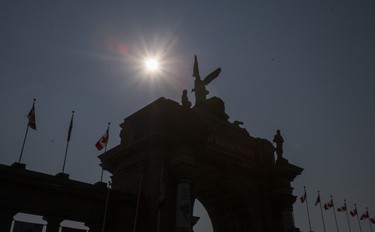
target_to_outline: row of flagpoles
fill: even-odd
[[[21,163],[22,158],[25,144],[26,142],[29,129],[30,128],[34,130],[37,130],[36,121],[36,116],[35,105],[36,99],[34,98],[33,102],[32,107],[27,116],[28,120],[27,126],[22,146],[21,151],[19,158],[18,163]],[[99,151],[103,149],[104,148],[106,153],[107,149],[107,145],[109,140],[109,131],[110,123],[108,123],[108,126],[106,131],[105,132],[96,143],[95,146]],[[71,119],[70,122],[68,130],[67,141],[65,152],[63,165],[62,169],[62,173],[64,173],[65,169],[66,160],[68,152],[69,144],[71,137],[73,127],[74,111],[72,111]],[[103,180],[103,169],[102,169],[100,182],[101,181]]]
[[[358,224],[360,232],[362,232],[362,229],[360,221],[368,219],[371,232],[373,232],[372,225],[370,224],[375,224],[375,216],[370,218],[368,209],[366,206],[366,211],[359,217],[356,204],[354,204],[354,208],[350,211],[348,212],[347,204],[345,199],[343,205],[338,208],[337,209],[338,212],[346,212],[346,215],[349,232],[351,232],[351,228],[350,224],[349,215],[349,213],[351,217],[356,217],[358,221]],[[317,191],[318,194],[314,205],[317,206],[319,205],[321,214],[322,221],[322,225],[324,230],[324,232],[326,232],[325,219],[324,221],[323,211],[323,207],[325,211],[326,210],[332,209],[333,211],[335,222],[337,232],[339,232],[339,229],[336,216],[336,212],[332,194],[330,197],[330,200],[324,204],[322,209],[322,205],[319,191]],[[304,192],[300,198],[301,204],[305,203],[306,207],[309,226],[310,231],[312,231],[310,216],[309,208],[307,198],[307,193],[305,185],[304,187]]]
[[[34,99],[32,107],[27,116],[28,120],[27,126],[20,155],[18,162],[21,163],[24,148],[28,133],[29,128],[37,130],[35,107],[36,98]],[[146,198],[142,190],[143,175],[140,182],[140,187],[139,191],[135,216],[134,231],[136,230],[137,220],[139,215],[139,210],[147,210],[148,199],[141,199]],[[164,207],[165,195],[165,184],[163,181],[164,170],[162,165],[161,169],[160,182],[160,194],[157,208],[158,210],[158,216],[157,231],[160,231],[160,210]],[[103,149],[106,153],[109,139],[109,131],[110,123],[108,124],[107,130],[105,132],[95,144],[95,146],[99,151]],[[64,173],[69,144],[73,128],[74,112],[73,110],[68,130],[67,141],[65,152],[64,161],[62,169],[62,173]],[[108,202],[109,198],[110,182],[109,183],[107,193],[103,224],[102,227],[102,231],[104,231],[105,227],[106,218]],[[17,226],[22,224],[22,226],[29,224],[34,226],[35,223],[31,223],[17,222]],[[66,227],[62,227],[64,231],[69,232],[75,230],[71,228]],[[39,232],[42,227],[38,226],[35,231]],[[103,178],[103,170],[102,168],[101,177],[101,183]],[[77,228],[76,232],[84,231],[86,230],[78,230]],[[12,231],[18,231],[17,227]]]

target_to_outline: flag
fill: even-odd
[[[371,223],[374,224],[375,224],[375,217],[371,218],[370,219]]]
[[[71,136],[71,134],[73,126],[73,120],[74,112],[73,110],[72,115],[69,127],[67,140],[69,143]]]
[[[307,195],[306,190],[305,190],[303,195],[300,197],[301,203],[305,203],[304,202],[306,199]]]
[[[315,205],[316,207],[320,202],[320,194],[318,194],[318,196],[316,200]]]
[[[36,124],[35,109],[35,99],[32,106],[32,107],[30,111],[27,116],[28,120],[29,120],[28,122],[28,126],[33,129],[36,130]]]
[[[138,211],[139,209],[139,216],[143,218],[147,218],[149,214],[149,209],[150,199],[151,201],[150,197],[146,196],[146,194],[144,190],[142,189],[140,193],[139,206]]]
[[[350,211],[350,214],[353,218],[356,214],[357,216],[357,211],[356,206],[354,209]]]
[[[345,203],[344,205],[337,209],[337,211],[342,212],[347,210]]]
[[[102,136],[97,142],[95,145],[96,147],[99,151],[103,149],[106,145],[108,143],[109,137],[109,129],[107,129],[105,133]]]
[[[369,215],[367,209],[366,212],[361,215],[360,220],[363,220],[369,218]]]
[[[332,206],[333,208],[333,202],[331,199],[330,201],[324,204],[324,209],[327,210],[331,208]]]
[[[78,229],[67,227],[62,226],[61,228],[61,232],[87,232],[87,230],[82,229]]]
[[[14,224],[13,228],[13,232],[42,232],[43,230],[43,224],[31,223],[19,221],[15,221]]]

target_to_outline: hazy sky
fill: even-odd
[[[375,109],[375,4],[374,0],[348,1],[299,0],[271,1],[197,1],[193,0],[149,1],[11,1],[1,0],[0,5],[0,103],[1,110],[0,163],[9,165],[18,160],[27,122],[27,114],[31,107],[33,98],[37,98],[36,107],[37,131],[29,131],[22,161],[29,169],[54,175],[62,170],[68,127],[72,109],[76,111],[72,136],[65,170],[72,179],[93,183],[100,179],[99,154],[94,145],[111,121],[109,148],[119,145],[119,125],[124,118],[162,96],[180,102],[182,89],[189,89],[189,99],[194,102],[192,70],[194,53],[198,56],[202,76],[218,67],[222,67],[222,74],[207,87],[211,95],[223,98],[230,121],[241,120],[251,135],[272,140],[276,129],[280,129],[284,138],[284,155],[290,162],[305,169],[293,184],[294,194],[300,197],[303,192],[303,185],[307,186],[312,226],[314,231],[323,231],[319,209],[313,205],[319,189],[323,204],[333,194],[336,208],[346,199],[350,210],[356,202],[360,214],[369,206],[370,215],[375,216],[374,153]],[[155,76],[143,71],[142,60],[149,55],[159,56],[163,70]],[[308,226],[305,206],[298,201],[294,206],[296,226],[307,232]],[[330,209],[324,213],[328,231],[335,231],[333,214]],[[337,213],[338,224],[341,232],[348,231],[345,214]],[[359,231],[357,220],[350,219],[352,231]],[[367,221],[362,223],[362,232],[371,231]],[[203,218],[199,223],[202,232],[208,221]],[[107,172],[104,181],[110,180]]]

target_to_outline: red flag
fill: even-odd
[[[350,211],[350,215],[353,217],[357,215],[357,210],[355,207],[354,209]]]
[[[316,200],[315,205],[316,207],[320,202],[320,195],[318,193],[318,196]]]
[[[360,220],[363,220],[369,218],[369,215],[367,209],[366,212],[361,215]]]
[[[342,212],[347,210],[346,205],[343,206],[337,209],[339,212]]]
[[[307,195],[306,190],[305,190],[303,195],[300,197],[301,203],[305,203],[304,202],[306,199]]]
[[[140,193],[139,206],[138,211],[139,209],[139,216],[144,217],[142,218],[147,218],[149,214],[149,209],[150,199],[151,201],[150,197],[147,197],[146,194],[143,189],[142,189]]]
[[[72,114],[70,123],[68,133],[67,141],[70,141],[72,129],[73,127],[73,121],[74,111],[72,111]]]
[[[327,210],[331,208],[332,206],[333,208],[333,202],[331,199],[330,201],[324,204],[324,209]]]
[[[109,139],[109,129],[107,129],[105,133],[102,136],[97,142],[95,145],[96,147],[99,151],[103,149],[107,144]]]
[[[28,126],[33,129],[36,130],[36,124],[35,109],[35,98],[31,109],[30,112],[29,112],[27,117],[29,121],[28,122]]]
[[[164,166],[161,166],[160,173],[160,186],[159,197],[157,206],[158,210],[160,210],[164,208],[165,204],[165,189],[164,172]]]
[[[370,219],[371,223],[374,224],[375,224],[375,217],[371,218]]]

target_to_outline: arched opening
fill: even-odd
[[[248,231],[254,229],[254,212],[256,212],[254,209],[255,205],[250,191],[249,190],[249,182],[238,176],[230,177],[217,172],[211,172],[199,175],[199,178],[195,179],[192,189],[192,194],[196,202],[200,202],[204,211],[209,217],[211,227],[211,231],[218,232],[237,232]],[[193,215],[196,216],[200,216],[195,211]],[[194,231],[196,231],[197,227],[194,227]],[[208,220],[202,220],[203,223]]]
[[[193,231],[196,232],[213,232],[213,229],[211,221],[208,214],[206,210],[199,200],[196,199],[194,203],[193,215],[198,217],[200,218],[193,228]]]

